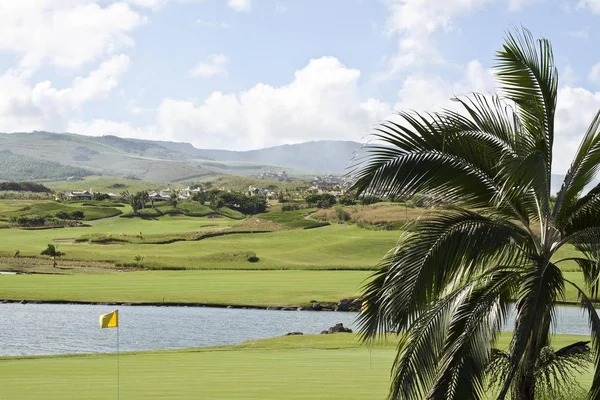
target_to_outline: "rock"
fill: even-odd
[[[303,333],[301,332],[290,332],[285,335],[286,336],[290,336],[303,335]]]
[[[315,300],[310,300],[310,303],[317,303],[317,301]]]
[[[296,308],[292,307],[284,307],[280,309],[283,311],[296,311]]]
[[[303,307],[299,307],[298,306],[297,311],[302,311],[307,310]]]
[[[234,307],[231,306],[227,306],[227,309],[231,309]]]
[[[342,323],[339,323],[334,326],[329,328],[328,331],[328,333],[332,334],[333,333],[352,333],[352,330],[348,328],[344,327]]]
[[[328,330],[324,330],[319,334],[329,334],[329,331]]]
[[[350,311],[352,300],[350,299],[343,299],[339,301],[335,309],[337,311]]]
[[[363,302],[363,300],[359,298],[357,298],[352,301],[350,309],[352,310],[350,311],[361,311]]]
[[[321,311],[323,308],[320,303],[314,302],[316,303],[312,303],[311,308],[312,310],[317,311]]]
[[[278,310],[281,308],[277,307],[267,307],[267,310]]]

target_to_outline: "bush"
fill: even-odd
[[[74,211],[70,214],[72,219],[84,219],[85,217],[84,212],[80,210],[75,210],[77,211]]]
[[[313,194],[306,197],[306,202],[312,207],[325,208],[329,208],[333,206],[336,202],[335,196],[328,193],[322,194]]]
[[[357,204],[356,203],[355,199],[349,196],[343,196],[338,199],[339,204],[347,206],[353,205]]]
[[[299,210],[303,208],[301,205],[293,203],[285,203],[281,208],[282,211],[295,211]]]
[[[362,196],[361,203],[364,205],[369,205],[378,203],[383,201],[384,200],[376,196],[364,196],[363,198]]]
[[[56,214],[56,216],[57,218],[62,219],[70,219],[70,215],[67,213],[63,211],[61,211]]]
[[[15,222],[20,226],[33,227],[44,226],[46,222],[46,218],[39,216],[26,217],[28,216],[22,216],[16,218]]]

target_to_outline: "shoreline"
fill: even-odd
[[[46,304],[69,305],[104,305],[117,306],[146,307],[186,307],[209,308],[234,309],[262,310],[275,311],[301,311],[324,312],[360,312],[355,309],[336,309],[339,303],[328,302],[324,303],[313,302],[322,305],[321,308],[312,308],[313,301],[310,303],[299,305],[273,306],[234,304],[208,303],[172,302],[123,302],[117,301],[113,302],[109,301],[103,302],[76,300],[39,300],[17,299],[0,299],[0,304]],[[555,305],[562,306],[576,307],[580,306],[580,302],[558,301]],[[600,303],[594,302],[594,306],[599,306]]]
[[[209,308],[234,309],[260,310],[277,311],[300,311],[323,312],[359,312],[355,310],[336,309],[324,306],[320,309],[316,309],[309,305],[268,306],[254,305],[226,304],[202,303],[170,302],[102,302],[86,301],[54,300],[0,299],[0,304],[46,304],[69,305],[96,305],[119,306],[144,307],[186,307]],[[324,303],[327,304],[334,305],[334,303]]]

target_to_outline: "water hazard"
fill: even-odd
[[[317,333],[339,322],[355,330],[356,313],[293,311],[278,311],[189,307],[159,307],[119,306],[120,318],[119,338],[121,351],[156,350],[234,344],[247,340],[280,336],[290,332]],[[0,304],[0,356],[116,352],[116,329],[99,329],[98,315],[112,311],[115,307],[100,305],[11,304]],[[579,308],[559,306],[556,322],[555,332],[562,334],[589,334],[588,321]],[[510,323],[505,329],[513,329]]]

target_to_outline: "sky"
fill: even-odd
[[[0,132],[28,132],[36,130],[189,142],[200,148],[251,149],[315,140],[366,140],[374,125],[398,110],[432,111],[455,105],[449,98],[471,92],[493,93],[495,88],[493,72],[495,51],[500,47],[507,31],[525,26],[536,36],[551,39],[560,76],[559,97],[557,109],[554,172],[564,174],[581,138],[600,104],[600,53],[597,46],[600,38],[600,0],[20,0],[0,1]]]

